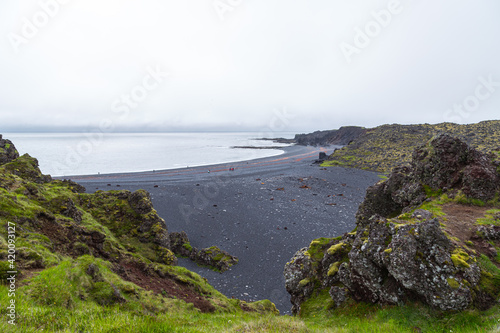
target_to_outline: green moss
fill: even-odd
[[[337,243],[339,244],[332,245],[327,251],[327,252],[329,255],[333,255],[338,252],[343,250],[345,248],[346,244],[342,243]]]
[[[191,252],[192,250],[193,252],[193,247],[189,244],[191,243],[184,243],[182,246],[182,247]]]
[[[410,213],[403,213],[405,214],[401,214],[398,216],[397,217],[398,220],[409,220],[411,219],[411,215],[413,214]]]
[[[15,270],[19,271],[19,270],[15,265],[13,270],[11,267],[9,262],[5,261],[1,260],[3,261],[0,261],[0,284],[7,284],[7,280],[6,279],[11,275],[6,272],[12,271],[16,271]]]
[[[85,244],[80,242],[75,242],[73,246],[74,250],[78,253],[82,255],[89,254],[91,254],[89,247]]]
[[[338,271],[341,264],[341,262],[336,262],[332,264],[331,264],[327,274],[330,277],[334,276]]]
[[[264,314],[268,314],[271,313],[276,315],[280,314],[275,305],[275,304],[270,301],[266,299],[266,300],[257,301],[252,303],[242,302],[244,304],[254,311],[258,313]]]
[[[479,262],[481,269],[481,278],[479,283],[480,289],[492,295],[497,297],[500,293],[500,269],[493,263],[491,261],[487,256],[481,255],[479,258]]]
[[[170,250],[166,248],[162,247],[159,247],[158,252],[158,256],[160,260],[157,260],[167,265],[171,265],[176,263],[177,261],[175,254]]]
[[[324,319],[331,317],[328,310],[332,303],[331,296],[330,298],[328,287],[315,293],[303,303],[302,303],[299,315],[303,318],[314,317],[316,316],[321,317]]]
[[[457,246],[451,255],[451,258],[454,265],[458,268],[469,268],[470,266],[467,262],[470,258],[468,254],[464,252],[462,248],[458,247]]]
[[[311,280],[308,278],[304,279],[299,282],[299,287],[301,287],[302,288],[311,283]]]
[[[437,197],[442,195],[442,189],[438,189],[436,190],[427,185],[425,185],[423,186],[427,197]]]
[[[308,249],[305,253],[307,255],[312,259],[316,261],[319,261],[323,259],[326,248],[333,240],[332,238],[320,238],[312,241]]]
[[[392,253],[392,248],[388,248],[384,250],[384,253],[388,254]]]
[[[460,286],[460,284],[453,278],[448,278],[447,281],[450,287],[454,289],[458,289]]]
[[[430,212],[435,216],[438,217],[442,217],[446,215],[442,210],[442,201],[434,199],[434,200],[425,202],[418,208],[426,210]]]
[[[115,291],[113,287],[110,283],[104,282],[96,282],[90,290],[89,293],[91,298],[99,304],[102,305],[110,305],[116,302]]]

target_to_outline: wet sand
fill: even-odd
[[[332,152],[333,148],[293,146],[285,148],[285,154],[256,160],[200,167],[136,173],[69,177],[87,188],[87,193],[99,190],[126,189],[130,190],[145,189],[151,193],[154,205],[160,216],[166,220],[169,231],[186,231],[193,247],[202,248],[216,245],[239,258],[239,263],[222,274],[200,267],[186,259],[180,259],[179,264],[206,277],[213,286],[226,295],[248,301],[268,299],[275,303],[282,314],[289,314],[291,306],[284,284],[283,269],[285,265],[300,248],[308,246],[312,239],[323,237],[334,237],[350,231],[355,227],[355,213],[364,196],[366,188],[380,180],[376,173],[335,167],[324,169],[312,163],[321,151]]]

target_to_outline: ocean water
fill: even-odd
[[[284,151],[279,149],[233,149],[232,146],[288,146],[284,144],[278,144],[268,141],[254,139],[262,136],[262,133],[244,132],[236,133],[113,133],[109,134],[59,133],[5,133],[3,137],[10,140],[14,143],[20,154],[27,153],[38,159],[42,173],[57,176],[85,175],[172,169],[240,161],[280,155]],[[294,138],[292,133],[275,133],[276,137]]]

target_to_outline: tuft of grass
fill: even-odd
[[[485,212],[485,217],[483,218],[479,218],[477,221],[478,224],[483,225],[500,225],[500,209],[492,209]]]
[[[419,303],[403,304],[399,306],[383,306],[359,302],[347,301],[345,305],[335,309],[326,288],[302,304],[300,316],[312,332],[378,332],[382,333],[389,332],[399,333],[428,332],[458,332],[462,333],[477,332],[493,332],[498,324],[497,320],[500,313],[500,306],[495,306],[487,311],[467,310],[456,313],[450,313],[439,311]]]

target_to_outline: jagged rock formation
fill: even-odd
[[[11,162],[12,161],[19,157],[19,154],[10,140],[3,139],[3,137],[0,133],[0,165]]]
[[[413,158],[410,166],[396,167],[388,180],[368,188],[365,199],[358,210],[357,217],[358,224],[376,214],[386,217],[390,217],[407,211],[422,203],[427,198],[426,191],[445,191],[460,190],[469,197],[484,200],[491,200],[500,187],[500,177],[497,171],[499,163],[491,160],[484,154],[472,148],[464,142],[447,134],[442,134],[431,140],[428,145],[418,148],[413,154]]]
[[[342,146],[347,145],[366,132],[366,129],[362,127],[352,126],[345,126],[335,130],[316,131],[312,133],[304,134],[296,134],[293,139],[277,138],[263,138],[259,140],[269,140],[278,143],[293,144],[293,143],[306,146],[324,146],[335,145]],[[269,148],[268,146],[263,148]]]
[[[496,164],[484,154],[470,147],[461,140],[442,134],[414,152],[411,165],[396,168],[387,180],[370,187],[357,213],[357,227],[354,232],[335,238],[323,238],[313,241],[309,247],[299,250],[285,268],[284,273],[287,289],[290,294],[294,313],[299,313],[302,303],[313,295],[315,290],[328,289],[334,306],[341,306],[350,300],[386,304],[400,304],[406,301],[419,300],[440,310],[461,310],[473,306],[483,309],[491,305],[499,292],[498,288],[485,288],[487,273],[483,272],[478,260],[478,253],[465,246],[463,240],[452,238],[445,230],[433,212],[417,208],[430,201],[430,197],[436,193],[445,197],[449,201],[456,197],[465,200],[489,200],[499,195],[500,177]],[[479,227],[477,237],[488,238],[498,238],[498,227]]]
[[[299,134],[295,135],[295,142],[300,145],[322,146],[335,145],[346,145],[353,141],[366,131],[366,129],[361,127],[353,126],[346,126],[338,129],[339,130],[316,131],[312,133],[308,134]]]
[[[238,263],[238,258],[229,254],[229,253],[220,249],[216,246],[214,246],[200,250],[191,246],[187,235],[184,231],[179,233],[175,232],[170,234],[170,240],[172,245],[172,249],[175,254],[182,257],[186,257],[201,265],[208,266],[213,268],[221,273],[227,271],[232,266]]]

